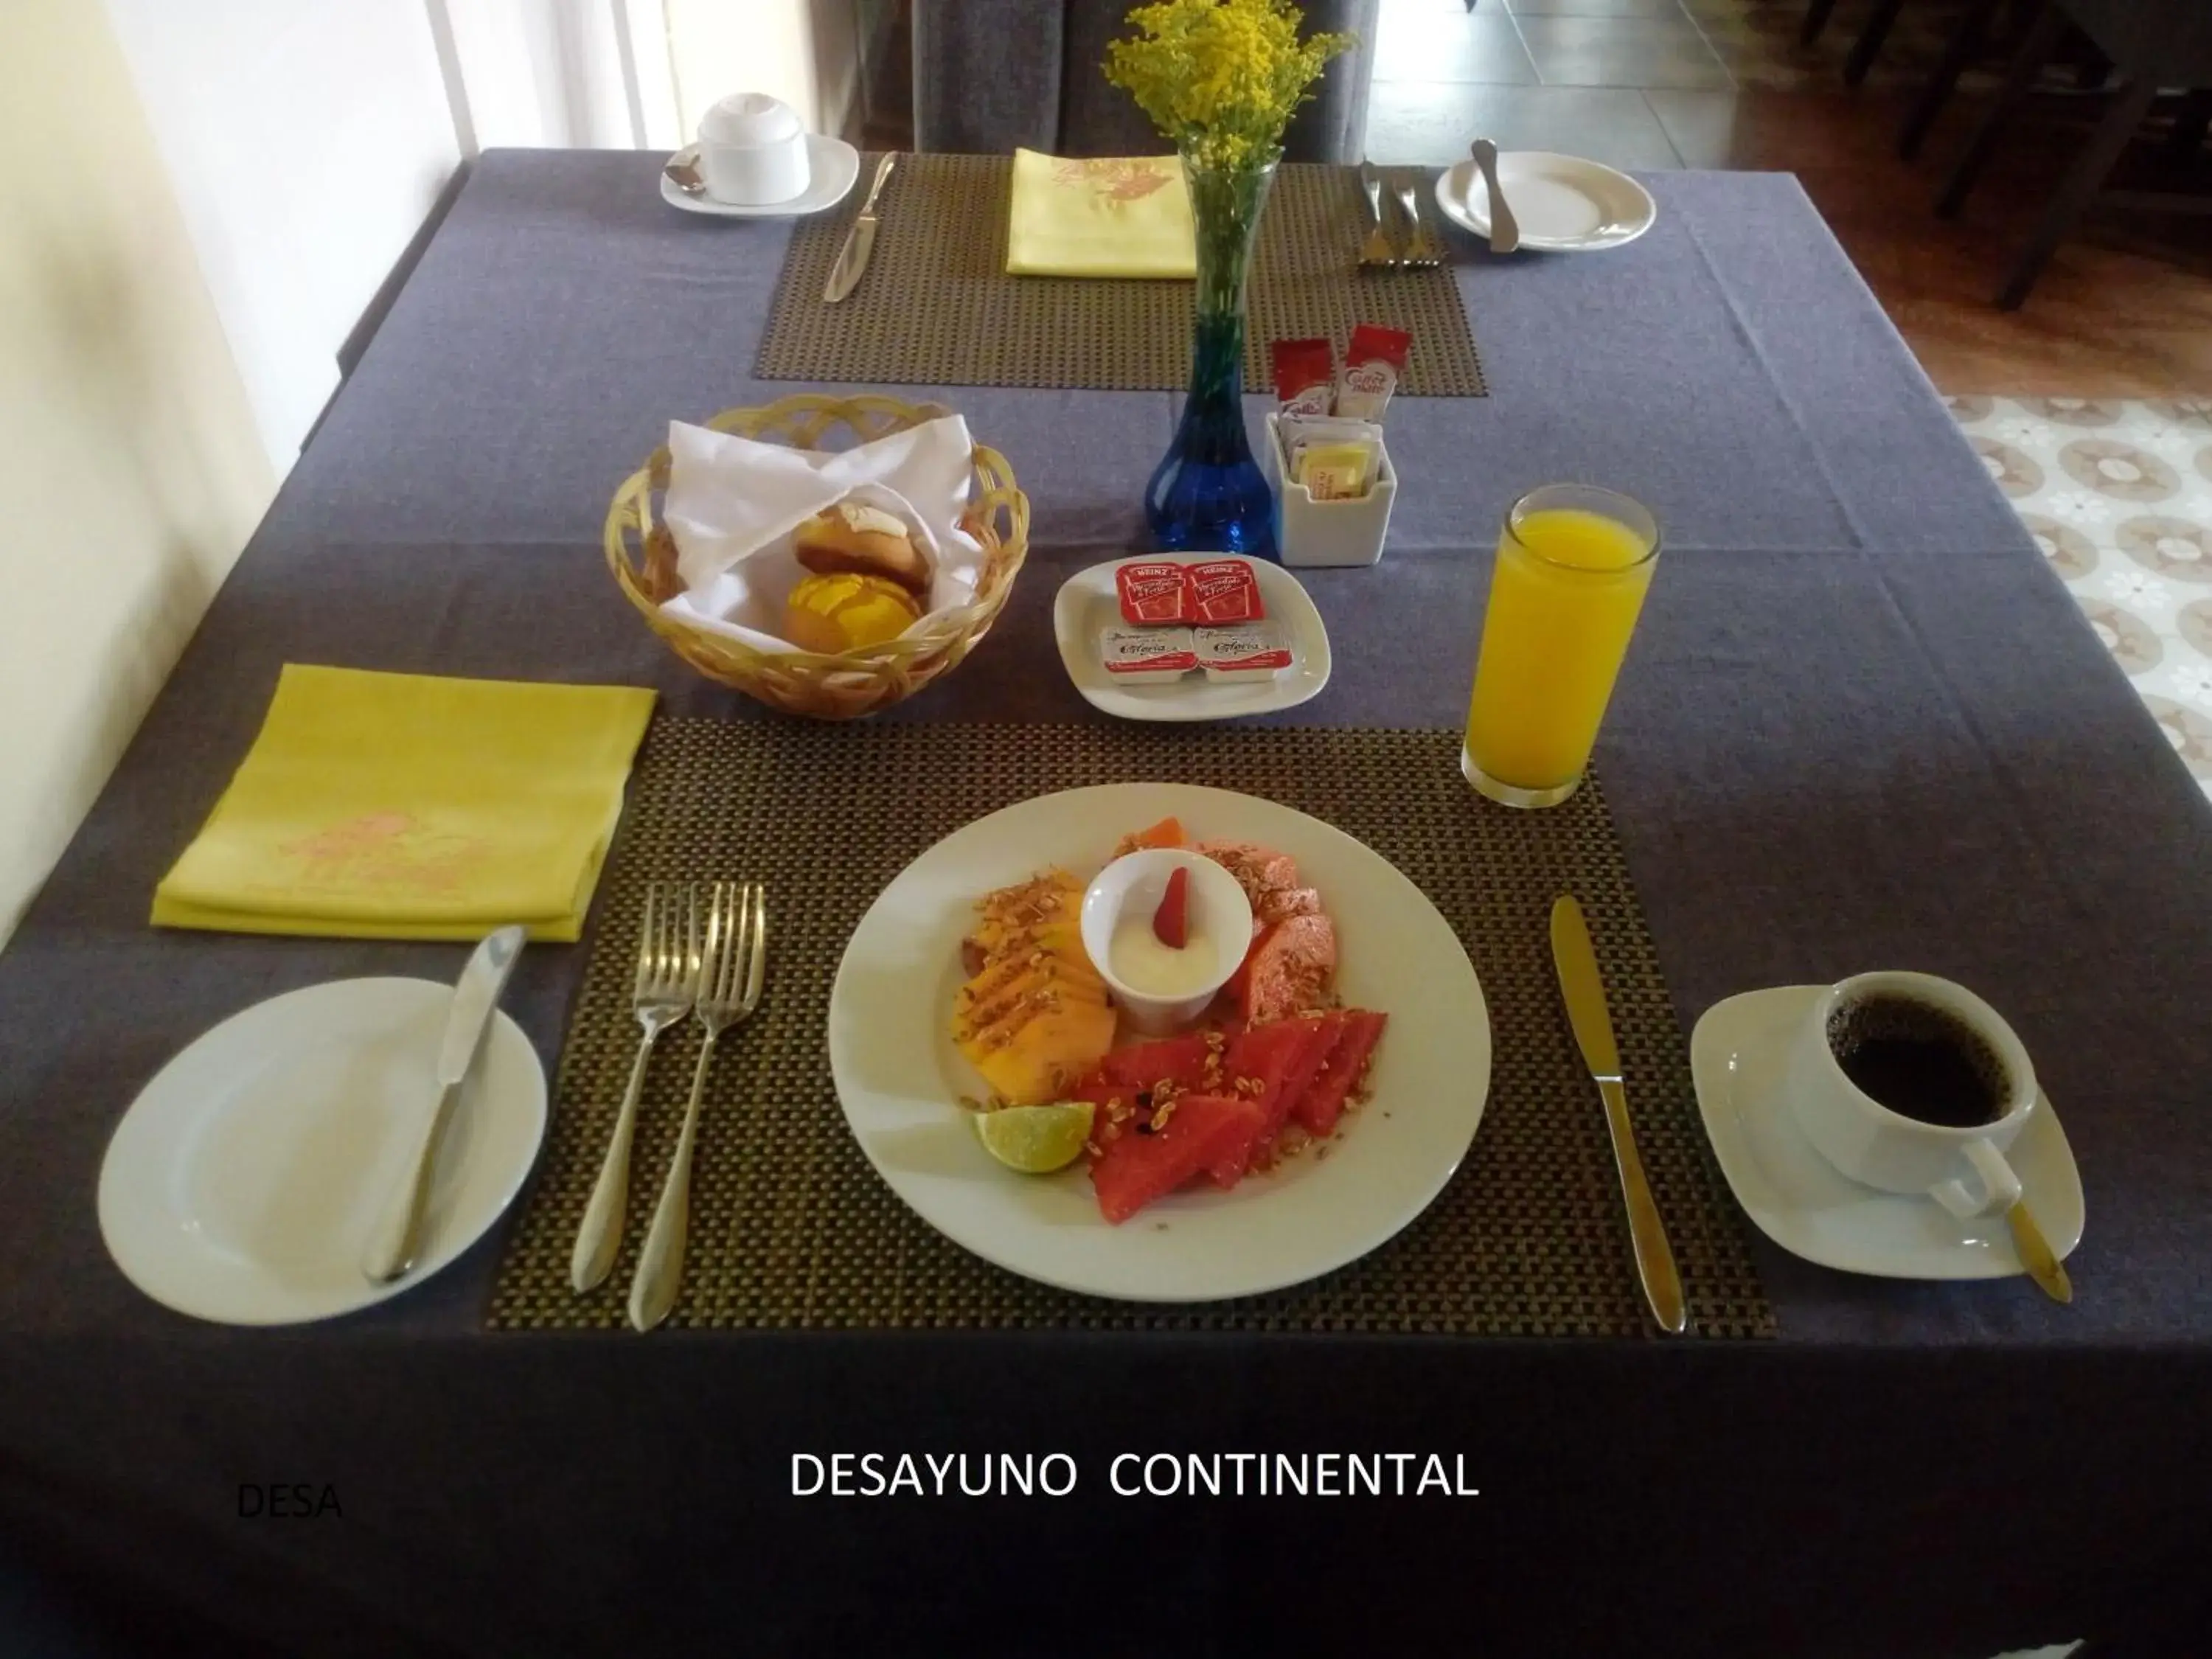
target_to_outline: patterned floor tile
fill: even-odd
[[[2014,398],[1983,396],[1949,398],[1954,417],[2097,634],[2125,672],[2191,773],[2212,796],[2212,399]]]

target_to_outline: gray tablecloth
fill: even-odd
[[[1382,1627],[1412,1639],[1489,1633],[1779,1652],[1947,1653],[2116,1629],[2205,1534],[2212,1456],[2212,828],[2204,803],[1791,179],[1662,174],[1656,229],[1604,258],[1491,259],[1462,244],[1460,274],[1493,396],[1397,404],[1389,440],[1403,485],[1382,566],[1306,577],[1336,646],[1336,678],[1298,723],[1455,724],[1497,520],[1516,492],[1560,477],[1607,482],[1655,507],[1668,547],[1601,749],[1617,817],[1683,1021],[1733,991],[1906,964],[1974,984],[2021,1030],[2081,1163],[2089,1218],[2068,1310],[2016,1282],[1949,1287],[1843,1277],[1759,1245],[1782,1340],[1723,1346],[822,1335],[492,1338],[477,1329],[495,1245],[416,1292],[332,1327],[264,1334],[199,1328],[140,1298],[104,1256],[91,1200],[105,1140],[140,1084],[198,1030],[279,989],[362,972],[451,975],[458,948],[154,933],[148,895],[223,787],[285,661],[658,686],[681,713],[757,717],[667,657],[611,587],[596,544],[608,495],[666,424],[791,391],[748,376],[788,228],[684,216],[657,200],[651,156],[504,151],[483,158],[0,967],[0,1516],[55,1583],[125,1579],[176,1629],[198,1620],[298,1652],[617,1652],[719,1638],[744,1650],[1029,1650],[1239,1652]],[[1086,720],[1049,643],[1048,605],[1062,575],[1138,537],[1138,494],[1176,416],[1170,396],[943,388],[1033,496],[1036,549],[1005,619],[974,659],[896,719]],[[1134,1503],[1103,1495],[1107,1450],[1371,1446],[1465,1449],[1486,1494],[1454,1507]],[[1079,1499],[840,1506],[787,1495],[792,1451],[919,1448],[1094,1451]],[[508,1001],[550,1064],[582,953],[533,949]],[[240,1521],[245,1481],[334,1483],[343,1520]],[[1097,1603],[1033,1559],[1062,1547],[1121,1563],[1126,1613],[1073,1621]]]

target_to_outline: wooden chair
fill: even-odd
[[[2103,192],[2104,183],[2162,88],[2212,88],[2212,9],[2203,0],[2045,0],[2007,72],[1998,100],[1984,118],[1936,201],[1939,216],[1956,216],[2003,132],[2070,21],[2112,64],[2120,77],[2108,107],[2084,148],[2061,179],[1996,297],[2000,308],[2016,309],[2083,210],[2102,192],[2113,205],[2192,212],[2212,211],[2212,199],[2161,191]],[[2186,106],[2174,140],[2193,149],[2203,137],[2208,102],[2199,96]]]

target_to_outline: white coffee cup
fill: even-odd
[[[732,205],[769,206],[796,198],[805,191],[811,178],[805,131],[795,112],[777,99],[764,94],[742,93],[721,99],[705,113],[699,130],[699,166],[708,195]]]
[[[1816,1001],[1800,1030],[1790,1066],[1790,1099],[1797,1121],[1816,1149],[1843,1174],[1868,1186],[1898,1194],[1927,1194],[1957,1218],[1969,1219],[2007,1210],[2021,1198],[2021,1184],[2004,1156],[2037,1107],[2037,1086],[2027,1051],[2008,1025],[1982,1000],[1953,981],[1919,973],[1886,971],[1858,975],[1832,986]],[[1838,1057],[1831,1024],[1852,1007],[1875,999],[1916,1002],[1947,1016],[1985,1046],[1997,1070],[1998,1110],[1990,1121],[1961,1128],[1931,1123],[1893,1110],[1854,1085]]]

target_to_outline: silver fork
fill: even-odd
[[[630,1153],[638,1109],[653,1047],[664,1030],[681,1021],[691,1009],[700,964],[700,919],[697,893],[691,884],[653,883],[647,888],[633,993],[634,1011],[643,1031],[617,1120],[573,1249],[571,1269],[572,1286],[580,1293],[593,1289],[607,1278],[618,1250],[623,1230]]]
[[[1393,179],[1393,191],[1412,228],[1400,264],[1406,269],[1425,269],[1437,267],[1443,262],[1443,252],[1432,229],[1418,208],[1415,178],[1401,174]]]
[[[1357,263],[1361,269],[1396,269],[1400,258],[1386,228],[1381,198],[1381,181],[1373,167],[1363,161],[1360,167],[1361,185],[1366,200],[1369,230]]]
[[[725,1030],[748,1017],[758,1004],[764,976],[766,916],[762,884],[717,882],[713,885],[708,927],[692,1012],[706,1030],[676,1152],[633,1279],[628,1309],[629,1323],[641,1333],[655,1328],[672,1310],[680,1289],[688,1229],[688,1189],[702,1098],[716,1042]]]

